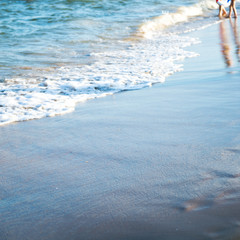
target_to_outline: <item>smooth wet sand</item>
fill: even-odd
[[[228,21],[221,26],[219,24],[189,35],[199,37],[204,43],[190,48],[200,53],[201,57],[185,60],[185,71],[168,78],[164,84],[158,84],[150,88],[137,91],[124,92],[116,95],[79,104],[75,112],[67,115],[8,125],[0,128],[0,154],[1,158],[0,179],[0,240],[7,240],[83,240],[87,239],[106,240],[120,240],[205,239],[240,239],[240,233],[240,93],[240,73],[236,53],[236,42]],[[224,27],[230,33],[221,38],[224,44],[215,44],[221,42],[219,37]],[[227,67],[229,57],[231,57],[232,67]],[[228,52],[223,51],[228,43]]]

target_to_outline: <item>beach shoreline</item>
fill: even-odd
[[[193,51],[199,53],[200,57],[184,60],[184,71],[167,78],[165,83],[135,91],[127,91],[103,98],[95,99],[79,104],[74,112],[61,116],[11,124],[1,127],[0,151],[2,164],[0,172],[0,200],[0,240],[85,239],[122,239],[127,240],[144,239],[238,239],[240,235],[240,213],[239,195],[240,169],[239,165],[240,143],[240,125],[239,64],[236,57],[234,36],[228,19],[209,28],[190,33],[189,36],[198,37],[203,43],[190,47]],[[224,26],[229,34],[225,35],[222,30]],[[228,39],[228,52],[224,51]],[[229,57],[233,65],[228,66]]]

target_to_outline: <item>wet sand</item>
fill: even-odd
[[[78,105],[75,112],[62,116],[13,124],[1,127],[0,152],[1,159],[0,178],[0,240],[43,240],[80,239],[113,240],[192,239],[240,239],[240,233],[240,104],[240,75],[237,51],[237,39],[232,26],[227,19],[223,24],[219,24],[189,35],[201,38],[202,44],[191,47],[193,51],[200,53],[200,57],[186,60],[184,67],[185,71],[169,77],[164,84],[158,84],[144,90],[125,92],[104,98],[92,100]]]

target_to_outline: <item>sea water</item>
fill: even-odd
[[[214,0],[174,0],[170,1],[156,0],[53,0],[0,0],[0,46],[1,50],[0,59],[0,125],[18,121],[34,119],[61,114],[73,111],[78,102],[127,90],[139,89],[150,86],[155,83],[164,82],[167,76],[183,69],[182,60],[188,57],[194,57],[198,54],[189,51],[184,48],[199,42],[198,39],[191,38],[183,33],[208,26],[217,22],[217,6]]]

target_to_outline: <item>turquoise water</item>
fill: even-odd
[[[96,51],[100,48],[107,47],[128,36],[137,29],[138,25],[146,19],[159,15],[164,11],[173,11],[179,5],[184,5],[193,3],[195,1],[158,1],[154,0],[142,1],[137,0],[121,1],[112,0],[98,1],[82,1],[58,0],[52,1],[44,0],[28,1],[21,0],[17,1],[1,1],[0,6],[0,36],[1,54],[0,58],[1,70],[1,75],[8,74],[6,67],[10,71],[16,68],[35,66],[38,67],[51,66],[55,66],[59,64],[74,64],[85,63],[89,53]]]
[[[182,26],[181,31],[195,29],[191,24],[197,20],[204,19],[212,10],[216,3],[210,0],[198,1],[124,0],[120,1],[114,0],[90,0],[86,1],[76,0],[17,0],[13,1],[1,0],[0,5],[0,44],[1,48],[0,63],[0,124],[4,124],[17,121],[27,120],[66,113],[74,110],[75,103],[125,90],[142,88],[158,82],[163,82],[167,76],[183,68],[177,62],[187,57],[192,57],[197,54],[186,52],[183,48],[199,41],[183,36],[175,32],[163,33],[163,29],[173,26]],[[213,16],[211,23],[217,20]],[[205,25],[201,22],[197,27]],[[167,16],[172,16],[169,20]]]

